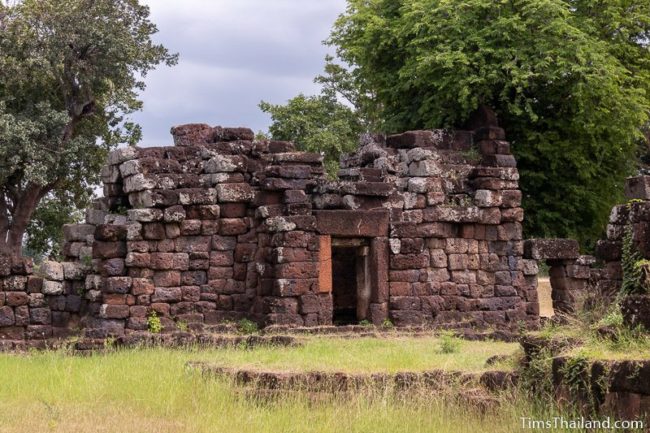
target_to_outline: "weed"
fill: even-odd
[[[385,329],[393,329],[395,326],[391,320],[387,318],[382,322],[381,327]]]
[[[104,348],[108,350],[114,349],[116,346],[116,339],[113,337],[109,337],[104,340]]]
[[[182,332],[187,332],[189,328],[188,323],[184,321],[177,321],[176,324],[177,329]]]
[[[440,352],[444,354],[450,354],[459,352],[461,343],[460,339],[456,337],[453,333],[454,332],[446,331],[440,334],[440,342],[439,346],[440,348]]]
[[[237,328],[240,333],[247,334],[252,334],[257,333],[259,329],[257,324],[254,322],[248,319],[241,319],[237,324]]]
[[[372,327],[373,325],[371,321],[363,319],[365,320],[363,320],[359,322],[359,326],[366,327]]]
[[[156,334],[161,333],[162,331],[162,324],[160,319],[156,313],[155,311],[152,311],[147,318],[147,323],[149,332]]]
[[[626,294],[645,293],[647,288],[643,287],[642,280],[643,275],[642,268],[639,263],[643,262],[643,258],[635,246],[633,238],[633,229],[630,223],[625,228],[622,245],[622,250],[621,265],[623,273],[623,278],[621,288],[621,294]]]
[[[614,303],[609,311],[602,317],[598,323],[598,325],[603,326],[619,328],[623,326],[623,316],[618,303]]]

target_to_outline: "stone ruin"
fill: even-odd
[[[261,325],[315,326],[369,321],[379,326],[389,320],[399,327],[420,325],[509,329],[539,325],[537,286],[538,260],[549,261],[556,310],[573,311],[578,294],[587,291],[597,273],[592,258],[579,256],[577,243],[569,240],[522,240],[522,197],[516,163],[502,129],[492,126],[470,131],[413,131],[387,137],[364,136],[357,151],[342,158],[338,181],[327,178],[321,154],[297,151],[291,142],[255,140],[252,130],[193,124],[172,128],[175,146],[142,148],[130,147],[112,152],[102,173],[104,195],[87,214],[85,224],[65,226],[64,263],[44,262],[35,274],[29,259],[1,258],[0,263],[0,340],[43,340],[80,333],[95,339],[148,331],[148,317],[155,311],[165,331],[176,330],[180,322],[193,331],[209,330],[211,326],[247,318]],[[607,266],[603,279],[614,280],[616,265]]]

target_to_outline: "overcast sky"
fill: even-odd
[[[180,55],[179,65],[171,68],[161,66],[146,77],[147,89],[143,95],[144,109],[133,117],[143,127],[144,135],[141,145],[146,146],[171,144],[170,126],[186,123],[206,123],[225,126],[247,126],[255,131],[266,130],[270,122],[270,118],[257,107],[261,99],[278,105],[299,93],[312,94],[318,93],[318,87],[313,82],[313,78],[323,71],[324,55],[332,50],[322,45],[335,19],[346,8],[344,0],[142,0],[151,7],[151,19],[160,28],[155,40]]]

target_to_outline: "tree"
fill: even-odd
[[[82,222],[84,215],[83,209],[89,206],[89,201],[75,203],[74,198],[65,191],[56,191],[45,196],[41,201],[33,214],[26,231],[26,238],[23,243],[23,254],[40,260],[47,257],[57,259],[63,254],[63,225]]]
[[[325,91],[321,95],[313,96],[305,96],[301,94],[293,98],[285,105],[273,105],[266,102],[261,102],[260,107],[263,111],[270,114],[273,122],[269,129],[272,139],[293,141],[301,151],[324,152],[326,169],[331,176],[335,176],[339,166],[339,158],[341,154],[353,151],[357,146],[359,134],[363,131],[363,127],[356,113],[349,107],[339,102],[334,93]]]
[[[354,81],[353,87],[376,96],[366,100],[384,121],[383,128],[388,133],[420,128],[462,127],[471,113],[481,105],[488,105],[496,110],[518,158],[527,219],[525,228],[528,236],[574,236],[589,244],[599,236],[610,208],[621,196],[623,178],[633,171],[637,146],[642,137],[641,128],[647,123],[650,107],[650,2],[627,0],[348,0],[348,10],[337,20],[328,43],[336,47],[339,58],[351,67],[345,79]]]
[[[44,196],[59,197],[65,192],[75,204],[86,201],[99,180],[99,172],[109,150],[119,143],[135,144],[140,138],[140,128],[125,117],[142,107],[137,92],[146,88],[143,79],[157,64],[173,65],[178,58],[162,46],[153,43],[151,37],[158,30],[149,20],[149,9],[134,0],[25,0],[0,7],[0,254],[20,255],[24,234],[35,211]]]

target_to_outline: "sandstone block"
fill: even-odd
[[[255,194],[249,184],[245,183],[240,183],[236,184],[222,184],[216,186],[217,194],[219,201],[223,203],[228,203],[249,202],[254,199]]]
[[[64,277],[63,267],[60,263],[52,261],[43,261],[40,267],[40,272],[45,279],[53,281],[62,281]]]
[[[42,293],[46,295],[51,295],[51,296],[64,294],[63,293],[63,285],[61,282],[53,281],[45,281],[44,280],[43,285]]]
[[[93,235],[95,230],[95,226],[88,224],[67,224],[63,226],[64,239],[69,242],[86,242],[89,237]]]

